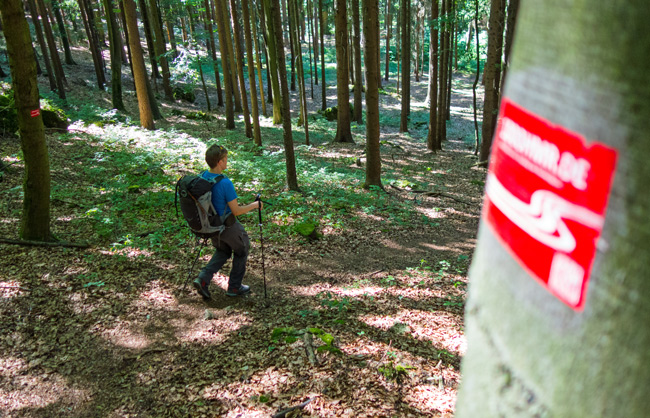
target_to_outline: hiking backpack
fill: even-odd
[[[176,185],[176,189],[175,204],[178,217],[178,207],[179,201],[182,214],[193,233],[201,238],[211,238],[220,234],[225,228],[221,218],[216,211],[212,203],[212,187],[223,179],[224,175],[220,175],[213,179],[207,180],[200,176],[192,175],[185,175],[179,179]]]

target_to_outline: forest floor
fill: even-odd
[[[148,132],[137,127],[137,108],[131,85],[125,83],[128,114],[110,112],[110,93],[94,89],[91,59],[82,49],[75,50],[78,66],[65,68],[69,78],[68,103],[62,105],[74,122],[67,132],[47,131],[52,179],[51,230],[63,241],[90,243],[89,249],[0,244],[0,417],[73,417],[266,417],[309,400],[308,404],[286,416],[339,417],[452,417],[462,357],[466,350],[463,315],[468,269],[474,248],[486,171],[475,166],[470,78],[459,74],[454,81],[451,118],[443,151],[432,153],[426,149],[428,110],[424,103],[427,80],[413,81],[411,133],[399,134],[399,104],[393,73],[381,96],[382,173],[386,190],[363,190],[365,125],[353,125],[356,144],[332,144],[336,126],[314,112],[320,105],[320,85],[315,86],[309,146],[304,145],[304,132],[293,125],[301,193],[284,190],[282,130],[262,117],[264,150],[257,150],[245,136],[241,118],[235,131],[225,131],[222,109],[212,113],[208,120],[189,119],[202,106],[199,88],[197,104],[160,102],[166,120],[157,122],[158,131]],[[264,244],[265,290],[257,213],[241,217],[253,242],[246,280],[253,293],[246,298],[226,298],[228,264],[212,283],[213,300],[204,302],[185,281],[197,248],[173,210],[174,184],[179,175],[201,169],[205,145],[217,141],[230,148],[229,173],[244,204],[260,191],[271,204],[264,209]],[[5,134],[0,141],[3,161],[9,165],[0,182],[0,237],[17,240],[20,224],[24,167],[18,138]],[[296,232],[297,224],[316,224],[320,239],[306,239]],[[336,89],[328,86],[328,107],[336,102]],[[205,264],[212,252],[204,249],[198,264]],[[46,78],[40,78],[40,92],[47,92]]]

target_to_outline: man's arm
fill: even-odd
[[[233,214],[236,216],[242,215],[261,207],[262,203],[261,201],[255,201],[247,205],[240,206],[237,199],[234,199],[230,201],[229,200],[228,205]]]

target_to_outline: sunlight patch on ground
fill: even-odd
[[[405,310],[399,312],[395,317],[399,321],[409,326],[411,335],[420,340],[427,340],[443,347],[451,353],[464,355],[467,348],[467,342],[461,330],[457,329],[458,320],[457,315],[442,311]]]
[[[427,385],[419,385],[406,394],[405,401],[414,407],[420,410],[443,412],[448,411],[453,411],[456,403],[456,390],[445,386],[442,395],[440,390],[437,386]]]
[[[0,298],[5,299],[11,299],[19,296],[20,292],[24,291],[26,289],[21,289],[21,283],[17,281],[13,280],[7,281],[0,281]],[[4,277],[0,276],[1,279],[4,279]]]
[[[68,385],[64,378],[56,374],[45,374],[37,377],[29,374],[30,366],[24,360],[13,357],[0,358],[0,375],[4,384],[0,388],[0,411],[7,412],[26,410],[37,410],[56,403],[60,406],[59,412],[61,416],[68,415],[73,411],[75,406],[89,400],[90,396],[89,391]]]
[[[146,348],[153,342],[142,332],[134,330],[129,322],[121,322],[115,327],[111,328],[107,328],[101,332],[100,336],[113,345],[129,349],[136,349],[141,350]]]

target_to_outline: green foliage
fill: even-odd
[[[409,370],[415,369],[415,367],[408,365],[397,364],[392,360],[384,365],[379,367],[378,370],[386,379],[390,381],[394,381],[400,384],[408,377]]]
[[[320,304],[325,307],[338,310],[338,312],[342,312],[348,310],[350,304],[350,300],[347,296],[341,299],[336,299],[334,295],[330,292],[326,292],[324,295],[320,293]]]
[[[15,107],[13,90],[11,90],[11,86],[7,83],[0,83],[0,88],[2,93],[0,96],[0,130],[13,134],[18,131],[17,113]]]

